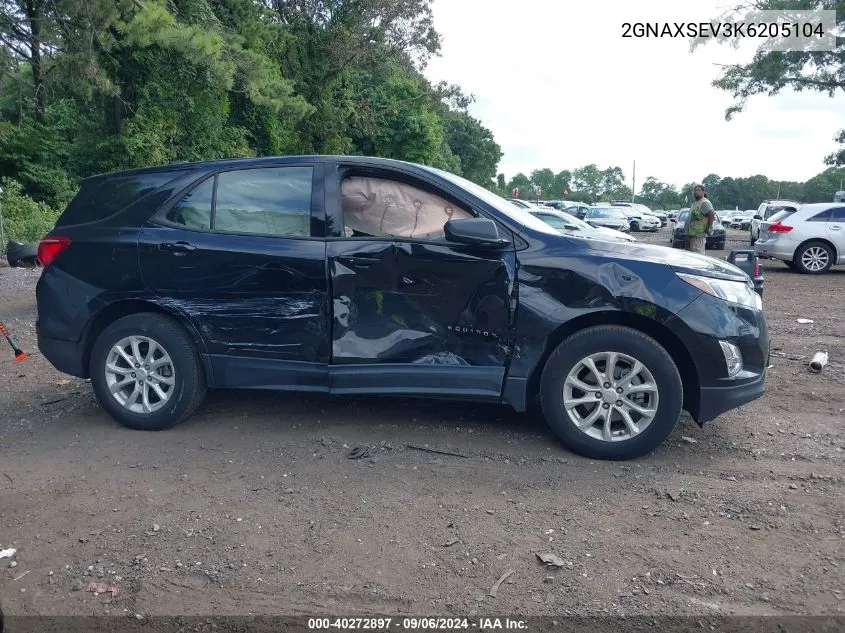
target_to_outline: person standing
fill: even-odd
[[[702,185],[696,185],[693,192],[696,201],[691,205],[686,224],[686,250],[699,253],[705,254],[706,237],[710,233],[715,217],[714,207],[707,197],[706,191]]]

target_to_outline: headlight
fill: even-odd
[[[762,298],[754,291],[752,282],[729,281],[682,273],[676,273],[679,278],[702,291],[725,301],[756,310],[762,310]]]

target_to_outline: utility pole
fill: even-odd
[[[633,169],[632,190],[632,203],[636,202],[635,201],[635,197],[636,177],[636,162],[634,159],[633,164]]]

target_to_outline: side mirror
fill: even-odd
[[[754,215],[753,218],[753,219],[758,220],[762,220],[762,216],[758,215]]]
[[[467,219],[450,220],[444,225],[445,236],[448,240],[463,244],[494,248],[502,248],[512,243],[500,234],[496,223],[492,220],[485,218],[465,218]]]

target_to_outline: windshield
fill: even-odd
[[[425,168],[469,191],[482,200],[489,204],[497,210],[518,223],[533,230],[553,235],[559,235],[559,232],[548,224],[533,215],[527,210],[516,205],[480,186],[466,179],[445,171],[431,167]]]
[[[623,219],[626,217],[623,210],[612,208],[602,208],[600,209],[595,209],[587,213],[590,218],[600,218]]]
[[[558,214],[542,213],[535,213],[533,214],[557,229],[566,231],[575,230],[595,231],[592,226],[564,212],[559,212]]]

